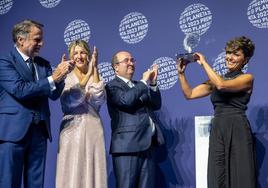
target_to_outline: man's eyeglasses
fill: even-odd
[[[123,60],[118,62],[118,64],[120,63],[131,64],[129,63],[135,64],[136,62],[137,61],[133,58],[127,58],[123,59]]]

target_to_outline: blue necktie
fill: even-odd
[[[34,80],[37,80],[36,75],[36,73],[33,59],[31,58],[30,57],[27,61],[28,65],[29,68],[32,76]],[[32,123],[38,124],[40,122],[41,118],[41,116],[39,111],[38,109],[34,111],[33,114],[33,118]],[[38,99],[33,99],[33,102],[34,100],[37,105],[39,104],[39,103]]]
[[[28,60],[28,65],[30,70],[32,74],[32,76],[34,79],[35,81],[36,79],[35,69],[34,65],[33,60],[34,59],[30,58]]]

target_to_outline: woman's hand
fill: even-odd
[[[92,54],[90,58],[90,55],[88,56],[87,61],[89,62],[88,67],[88,73],[86,74],[90,75],[93,74],[95,68],[96,70],[97,68],[98,54],[97,49],[94,45],[94,49]]]
[[[94,49],[91,57],[90,64],[92,64],[93,67],[97,67],[98,61],[98,52],[96,46],[94,46]]]
[[[194,54],[197,60],[197,63],[202,66],[203,66],[204,63],[207,63],[205,56],[202,54],[197,52]]]
[[[177,61],[177,68],[178,74],[184,74],[186,67],[186,62],[184,62],[182,58],[179,58]]]

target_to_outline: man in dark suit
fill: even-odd
[[[154,66],[154,69],[144,72],[141,81],[133,81],[132,79],[135,69],[135,60],[129,52],[124,51],[120,51],[113,56],[112,61],[112,65],[116,75],[115,79],[110,82],[106,85],[108,111],[111,118],[111,122],[112,134],[110,152],[112,154],[113,164],[117,188],[150,188],[154,187],[154,178],[155,166],[153,150],[154,146],[165,143],[160,129],[156,122],[153,121],[153,111],[161,108],[161,96],[158,88],[156,84],[157,72],[157,66]]]
[[[24,188],[39,188],[43,187],[44,179],[44,174],[47,144],[47,137],[51,140],[50,123],[50,116],[48,98],[56,100],[60,95],[64,85],[63,80],[65,76],[73,67],[73,62],[66,60],[64,56],[62,60],[53,73],[49,62],[42,58],[37,56],[41,47],[43,46],[43,33],[42,29],[43,25],[31,20],[24,20],[13,27],[13,40],[16,46],[8,55],[0,57],[0,188],[16,188],[21,186],[22,175],[24,182]]]

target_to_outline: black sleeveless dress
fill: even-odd
[[[255,153],[252,135],[249,122],[245,113],[251,95],[246,92],[234,92],[220,91],[215,88],[211,95],[211,100],[213,104],[215,113],[212,121],[212,125],[209,143],[208,173],[208,188],[256,188],[255,163]],[[240,71],[235,71],[226,74],[223,79],[232,79],[244,73]]]

